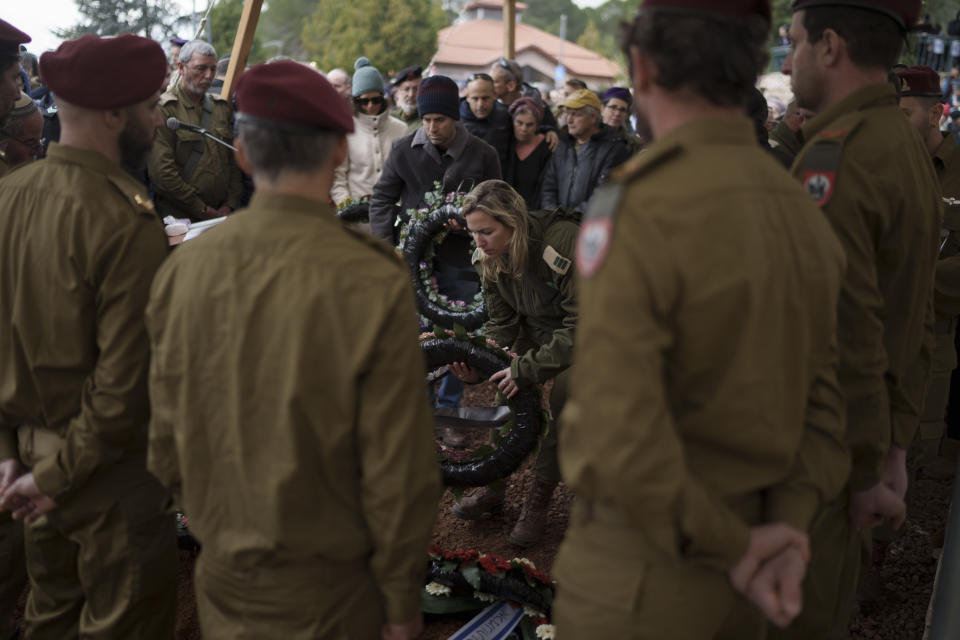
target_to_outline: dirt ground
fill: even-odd
[[[935,543],[941,539],[952,490],[952,481],[921,478],[909,500],[909,519],[900,538],[891,545],[886,562],[881,570],[883,592],[880,600],[864,607],[851,624],[853,640],[920,640],[923,634],[924,620],[931,593],[936,563]],[[508,535],[520,513],[524,496],[531,483],[532,474],[529,461],[507,481],[507,501],[501,517],[485,521],[464,521],[452,515],[453,496],[448,491],[441,501],[432,541],[445,550],[472,549],[505,557],[525,557],[533,561],[539,570],[550,573],[556,553],[567,526],[569,512],[574,496],[563,484],[559,486],[553,497],[545,539],[535,548],[524,550],[509,544]],[[181,550],[179,559],[177,640],[197,640],[201,638],[194,597],[192,574],[195,554]],[[427,618],[423,640],[444,640],[462,626],[471,614],[461,617]],[[492,390],[482,387],[469,388],[464,405],[483,406],[492,398]],[[482,440],[482,432],[470,439],[476,441]]]

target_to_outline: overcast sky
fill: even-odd
[[[59,44],[59,40],[50,32],[54,29],[62,29],[77,23],[80,17],[74,0],[39,0],[39,2],[17,2],[13,0],[4,0],[4,7],[0,17],[31,36],[34,41],[27,46],[30,51],[37,53],[54,48]],[[596,6],[601,4],[606,0],[574,0],[580,7]],[[186,13],[193,9],[194,0],[176,0]],[[207,0],[196,0],[197,10],[206,8]],[[193,34],[182,33],[181,36],[187,37]]]

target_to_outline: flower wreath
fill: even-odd
[[[364,195],[358,200],[348,198],[337,205],[336,210],[336,214],[344,223],[365,223],[369,222],[370,195]]]
[[[457,192],[444,195],[440,183],[434,182],[435,190],[427,193],[424,197],[427,206],[418,210],[408,209],[409,218],[401,227],[398,245],[411,272],[413,287],[420,313],[434,323],[449,328],[457,323],[469,330],[479,329],[487,319],[487,315],[482,290],[476,294],[472,301],[451,300],[439,292],[436,277],[434,277],[436,249],[446,238],[449,232],[447,221],[459,220],[463,226],[461,207],[465,194]]]
[[[555,593],[555,588],[550,576],[537,570],[533,562],[525,558],[505,559],[494,555],[482,554],[475,550],[459,550],[446,553],[435,544],[429,548],[428,582],[421,593],[421,609],[424,613],[445,614],[479,610],[500,599],[525,611],[519,627],[523,640],[546,640],[554,637],[554,629],[550,622],[550,613]]]
[[[452,488],[458,497],[464,487],[485,486],[499,481],[513,473],[535,448],[541,435],[548,428],[549,418],[541,403],[542,394],[539,386],[520,387],[517,395],[507,401],[514,418],[498,429],[492,445],[483,445],[470,452],[458,452],[438,442],[438,455],[444,483]],[[517,356],[504,350],[492,340],[479,336],[472,336],[457,324],[453,331],[435,327],[434,332],[421,335],[420,346],[426,358],[428,370],[446,372],[446,366],[455,362],[465,362],[486,377],[511,365],[511,360]]]

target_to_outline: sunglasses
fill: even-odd
[[[487,81],[492,83],[494,82],[492,76],[486,73],[480,72],[479,73],[475,73],[470,76],[469,81],[474,81],[479,79]]]
[[[358,105],[362,106],[373,105],[382,105],[384,102],[384,98],[379,96],[375,97],[367,98],[354,98],[354,102]]]
[[[514,64],[505,58],[504,57],[500,57],[497,63],[500,67],[512,74],[515,78],[519,78],[522,75],[514,65]]]

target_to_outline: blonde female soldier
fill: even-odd
[[[485,326],[485,335],[519,354],[510,367],[496,373],[490,378],[508,398],[516,395],[518,387],[554,380],[550,401],[551,415],[558,416],[566,397],[566,372],[572,361],[576,315],[573,256],[579,228],[574,215],[563,210],[528,212],[523,198],[505,181],[488,179],[469,192],[463,204],[464,217],[477,246],[473,261],[479,268],[489,319]],[[557,461],[556,428],[552,425],[541,445],[531,489],[525,500],[521,515],[510,535],[511,543],[525,547],[537,544],[545,529],[551,497],[560,477]],[[487,519],[502,509],[504,490],[486,487],[462,500],[454,509],[455,515],[465,519]],[[480,375],[464,363],[454,363],[449,369],[466,383],[479,383]]]

